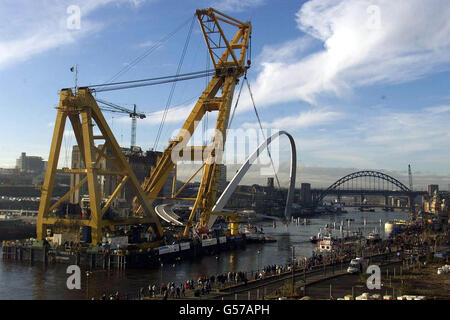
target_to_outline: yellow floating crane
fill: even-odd
[[[225,143],[232,101],[235,87],[241,77],[245,75],[251,63],[247,58],[251,35],[251,23],[239,21],[210,7],[209,9],[197,10],[196,14],[212,61],[214,66],[215,72],[175,139],[170,140],[168,147],[164,150],[163,154],[142,185],[151,203],[156,199],[169,175],[176,167],[172,157],[173,153],[183,152],[184,160],[187,152],[191,154],[190,158],[198,160],[198,156],[202,155],[202,165],[170,199],[176,199],[181,190],[203,169],[203,173],[198,193],[193,206],[183,234],[184,238],[188,236],[190,229],[193,225],[196,214],[200,212],[200,219],[197,230],[204,230],[211,214],[211,210],[215,203],[218,183],[221,169],[222,155]],[[214,138],[209,146],[197,146],[185,147],[193,135],[197,126],[207,112],[218,111]],[[225,24],[228,31],[232,28],[236,30],[234,35],[229,39],[225,33]]]
[[[48,226],[53,225],[70,226],[76,224],[91,228],[92,244],[96,245],[101,242],[105,230],[114,231],[117,226],[147,224],[152,227],[157,239],[162,239],[163,232],[159,219],[139,183],[106,121],[95,99],[92,95],[89,88],[81,88],[75,93],[70,89],[61,89],[51,147],[45,176],[42,189],[37,221],[37,240],[44,240]],[[143,209],[142,215],[121,219],[104,219],[104,215],[113,202],[118,196],[125,183],[130,183]],[[90,216],[88,219],[75,219],[68,217],[61,218],[53,214],[55,209],[86,183],[88,183]],[[58,163],[65,126],[67,120],[69,119],[86,169],[58,169]],[[55,203],[51,203],[56,173],[77,174],[86,175],[83,179]],[[108,176],[118,176],[120,182],[104,204],[102,198],[99,177]],[[101,169],[100,164],[101,159],[106,159],[115,169]],[[102,148],[96,146],[95,140],[104,140]],[[93,130],[95,124],[99,130],[101,135],[94,135]]]
[[[250,42],[251,28],[250,22],[243,23],[212,8],[195,11],[214,67],[213,76],[175,139],[171,140],[147,179],[140,185],[91,92],[102,90],[85,87],[61,90],[51,147],[44,182],[41,189],[41,199],[37,222],[37,240],[43,240],[46,236],[46,231],[49,226],[82,226],[91,228],[92,244],[100,243],[105,233],[124,226],[141,225],[150,226],[155,236],[153,246],[157,246],[163,236],[163,229],[152,205],[176,164],[172,159],[173,152],[189,152],[192,158],[201,153],[203,163],[196,172],[170,199],[175,199],[185,186],[203,169],[203,174],[197,197],[189,200],[195,201],[184,231],[184,236],[188,236],[196,214],[200,212],[199,228],[205,228],[211,214],[211,210],[215,203],[224,147],[235,86],[250,66],[250,61],[246,57]],[[57,169],[65,126],[68,119],[71,124],[86,169]],[[86,183],[88,184],[90,216],[83,219],[55,216],[55,210]],[[105,219],[105,214],[119,194],[125,183],[130,183],[136,196],[133,202],[134,213],[133,217]],[[186,147],[199,122],[207,112],[218,111],[215,135],[211,145]],[[56,202],[51,203],[56,173],[85,175],[83,179]],[[103,176],[117,176],[120,182],[105,203],[101,194],[101,186],[98,179]],[[238,227],[239,218],[229,213],[224,213],[233,225],[234,233]],[[190,73],[184,78],[178,77],[169,81],[189,80],[203,75],[199,73]],[[228,30],[232,28],[236,30],[234,36],[229,41],[224,29],[225,24]],[[113,169],[103,169],[99,163],[103,160],[108,162]],[[98,136],[93,134],[94,125],[101,132]],[[95,145],[99,139],[104,144]]]

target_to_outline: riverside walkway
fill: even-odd
[[[243,282],[214,285],[207,293],[199,294],[199,290],[186,290],[180,298],[183,299],[206,300],[241,300],[270,299],[280,295],[283,291],[290,290],[293,283],[295,288],[304,287],[304,293],[308,286],[327,280],[342,276],[347,274],[347,268],[349,261],[354,257],[345,257],[339,261],[341,262],[327,263],[311,266],[307,268],[303,265],[297,265],[294,271],[289,266],[288,270],[277,274],[269,274],[258,279]],[[375,263],[381,265],[401,262],[400,257],[396,254],[401,252],[397,247],[386,253],[373,253],[369,255],[364,255],[364,259],[368,259],[369,264]],[[164,299],[162,294],[157,294],[152,297],[143,297],[142,300],[157,300]],[[166,297],[165,299],[173,299],[173,297]]]
[[[339,263],[324,264],[315,266],[308,270],[304,268],[297,268],[294,272],[290,271],[277,275],[272,275],[262,279],[249,281],[247,284],[239,284],[199,297],[201,299],[248,300],[273,298],[283,292],[287,294],[294,283],[294,288],[302,287],[305,288],[316,283],[345,275],[347,274],[347,266],[351,258],[344,259]],[[369,263],[383,264],[401,261],[396,257],[396,250],[389,253],[376,254],[364,257],[370,261]]]

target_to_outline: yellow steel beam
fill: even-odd
[[[207,163],[203,163],[197,170],[185,183],[176,193],[174,196],[175,197],[177,197],[181,192],[200,171],[205,165]]]
[[[118,194],[122,188],[125,184],[129,177],[125,175],[119,184],[115,189],[105,204],[101,211],[101,217],[103,217],[105,213],[110,206],[112,202],[118,195]]]
[[[172,182],[172,187],[171,196],[173,199],[175,192],[176,185],[177,171],[177,166],[175,163],[174,170],[174,174]]]
[[[129,181],[133,190],[142,206],[145,212],[146,217],[151,221],[154,226],[157,238],[163,238],[163,231],[158,217],[144,191],[141,187],[138,180],[133,172],[129,163],[123,154],[122,150],[116,140],[103,115],[94,98],[88,89],[82,90],[80,88],[80,94],[84,96],[87,101],[88,100],[93,111],[93,117],[98,127],[105,139],[105,143],[111,148],[111,152],[116,161],[118,166],[117,170],[122,170],[127,173]]]
[[[57,224],[71,226],[69,225],[78,224],[84,226],[96,227],[96,224],[90,219],[80,219],[72,218],[74,219],[66,218],[45,217],[47,218],[43,218],[43,222],[48,225],[53,225]],[[149,218],[125,218],[127,219],[107,220],[103,221],[103,227],[111,226],[113,227],[118,226],[135,225],[146,224],[150,224],[154,221]]]
[[[177,200],[190,201],[194,201],[198,198],[181,197],[157,197],[157,199],[162,200]]]
[[[100,204],[101,199],[100,188],[98,181],[95,165],[95,163],[92,146],[94,145],[93,140],[92,108],[86,107],[81,112],[82,128],[84,147],[84,151],[86,159],[86,166],[88,181],[88,187],[90,207],[91,214],[90,219],[92,224],[91,227],[91,231],[92,241],[94,245],[102,241],[102,222]]]
[[[44,223],[44,219],[48,214],[48,210],[50,206],[58,162],[64,131],[67,114],[59,108],[58,108],[52,140],[52,146],[50,150],[44,182],[41,189],[41,199],[38,212],[37,223],[37,240],[43,240],[45,236],[44,229],[47,227]],[[60,96],[66,95],[67,91],[62,91]]]
[[[113,175],[123,176],[127,174],[127,172],[123,171],[102,170],[95,167],[94,168],[93,166],[93,170],[95,170],[96,174],[100,176]],[[57,173],[74,174],[86,174],[88,173],[88,169],[72,169],[62,168],[64,169],[59,169],[58,168]],[[94,165],[98,163],[97,162],[93,161]]]
[[[187,237],[198,207],[204,208],[200,218],[200,226],[204,226],[209,220],[209,215],[216,199],[217,187],[220,174],[221,166],[217,165],[222,163],[222,154],[226,139],[226,131],[229,119],[233,94],[236,82],[236,78],[232,77],[226,77],[222,92],[222,97],[224,97],[219,109],[219,113],[217,118],[215,134],[213,141],[214,148],[211,148],[207,159],[205,168],[199,189],[197,199],[193,207],[184,231],[183,235]]]
[[[216,197],[217,187],[221,166],[215,164],[217,159],[221,164],[221,155],[225,141],[234,89],[239,78],[243,76],[247,69],[244,59],[248,48],[251,26],[249,22],[243,23],[214,9],[197,10],[197,17],[212,61],[217,71],[210,81],[183,125],[176,139],[170,141],[162,156],[150,173],[150,177],[146,179],[142,185],[150,201],[153,202],[157,197],[175,164],[172,159],[172,153],[182,151],[192,153],[193,148],[186,147],[198,124],[207,111],[218,111],[216,127],[216,135],[206,154],[206,161],[201,165],[204,169],[201,184],[186,227],[183,235],[187,237],[197,210],[202,210],[200,224],[204,225],[207,221]],[[237,29],[231,41],[228,41],[224,28],[219,24],[226,24]],[[219,46],[210,36],[211,32],[218,33],[224,44]],[[174,194],[174,198],[182,191],[188,182]],[[219,55],[213,51],[217,49],[223,50]],[[209,22],[214,25],[209,27]],[[219,61],[215,59],[216,55]]]
[[[84,144],[82,136],[81,122],[79,114],[71,113],[69,111],[68,116],[72,126],[79,150],[81,154],[81,158],[83,161],[84,164],[85,162],[84,149]]]
[[[70,89],[63,89],[60,94],[60,100],[58,108],[51,148],[43,186],[37,224],[38,239],[42,240],[45,236],[44,232],[47,225],[58,223],[70,226],[77,222],[82,225],[91,227],[92,241],[94,245],[98,244],[102,239],[104,228],[115,227],[122,225],[139,224],[151,224],[158,239],[162,239],[162,228],[157,217],[128,162],[122,152],[99,108],[88,88],[80,88],[75,96]],[[147,217],[143,218],[122,219],[112,221],[103,219],[103,214],[117,196],[127,180],[130,182],[139,199],[143,204]],[[91,216],[87,219],[61,219],[48,216],[51,211],[64,201],[87,180],[88,186]],[[61,170],[57,169],[65,123],[67,116],[70,119],[86,169],[67,169]],[[76,174],[86,174],[85,178],[75,186],[58,202],[50,206],[55,176],[57,172]],[[100,192],[99,175],[115,175],[124,177],[111,196],[102,211],[101,206],[102,198]],[[93,132],[94,120],[105,139],[105,145],[101,150],[95,146]],[[103,170],[98,168],[98,162],[101,156],[116,166],[117,170]],[[112,158],[106,156],[106,147],[111,149]]]
[[[63,202],[69,198],[71,194],[72,194],[76,191],[87,181],[87,177],[84,177],[79,183],[72,188],[62,197],[56,202],[48,209],[48,212],[52,212],[55,209]]]
[[[228,54],[231,54],[232,57],[234,62],[236,65],[236,67],[239,63],[235,55],[234,51],[230,46],[230,44],[226,37],[224,32],[217,19],[215,15],[213,15],[213,19],[215,20],[216,24],[217,27],[222,37],[227,48],[227,49],[223,55],[220,60],[226,62],[224,61],[228,61]],[[239,29],[238,33],[240,31]]]

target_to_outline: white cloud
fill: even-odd
[[[339,112],[331,111],[323,109],[317,109],[315,110],[311,110],[305,111],[295,115],[281,118],[277,118],[270,122],[263,122],[262,124],[263,128],[282,128],[288,130],[296,130],[298,129],[329,124],[335,121],[342,120],[344,114]],[[254,123],[249,123],[247,122],[243,124],[244,128],[254,127],[257,125]]]
[[[426,111],[430,112],[434,114],[436,114],[450,112],[450,105],[440,105],[442,106],[438,106],[426,108]]]
[[[217,1],[212,4],[212,7],[216,8],[218,10],[228,12],[238,12],[243,11],[249,8],[260,6],[264,4],[266,0],[244,0],[246,1],[240,0],[220,0],[222,1]]]
[[[147,48],[152,46],[156,44],[154,43],[156,42],[150,40],[142,42],[137,45],[140,48]]]
[[[400,1],[376,0],[349,0],[345,1],[327,0],[312,0],[305,3],[297,13],[297,21],[299,28],[307,34],[306,36],[323,42],[323,49],[308,55],[304,55],[305,48],[301,47],[303,37],[277,45],[272,49],[267,48],[260,57],[261,70],[253,84],[256,100],[267,105],[288,101],[303,100],[316,104],[318,95],[331,93],[340,96],[345,94],[355,87],[383,83],[396,83],[407,82],[424,76],[437,70],[449,69],[450,59],[449,51],[450,47],[450,8],[446,0],[436,0],[424,1],[420,0]],[[374,5],[379,8],[380,26],[372,23],[374,15],[367,9]]]
[[[90,21],[88,18],[91,13],[100,8],[110,4],[115,4],[128,3],[134,6],[138,6],[146,0],[77,0],[45,1],[28,1],[25,3],[18,3],[17,1],[5,0],[0,5],[0,19],[3,21],[9,21],[11,23],[5,23],[0,28],[0,70],[18,62],[25,61],[34,56],[64,45],[73,44],[79,39],[100,30],[103,27],[101,23]],[[71,29],[67,28],[67,19],[73,14],[67,12],[68,7],[72,5],[79,6],[81,14],[80,29]]]
[[[168,111],[166,116],[165,123],[177,123],[185,121],[189,115],[195,104],[195,102],[189,104],[171,108]],[[164,111],[160,110],[152,113],[146,114],[146,118],[140,121],[140,123],[150,125],[159,125],[162,120]],[[124,122],[129,122],[130,118],[125,116],[120,118],[119,121]]]
[[[450,133],[447,129],[450,125],[450,118],[438,113],[430,113],[427,108],[414,111],[405,111],[401,112],[386,108],[382,109],[378,109],[359,114],[347,114],[345,129],[334,128],[332,132],[304,132],[295,135],[302,161],[323,166],[331,166],[336,165],[347,166],[396,169],[405,167],[409,162],[419,168],[428,168],[434,171],[449,174],[448,157],[450,157]]]

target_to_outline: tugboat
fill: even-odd
[[[323,253],[331,253],[334,249],[333,245],[334,243],[334,242],[331,236],[324,236],[323,239],[318,242],[318,249],[317,247],[318,252]]]

